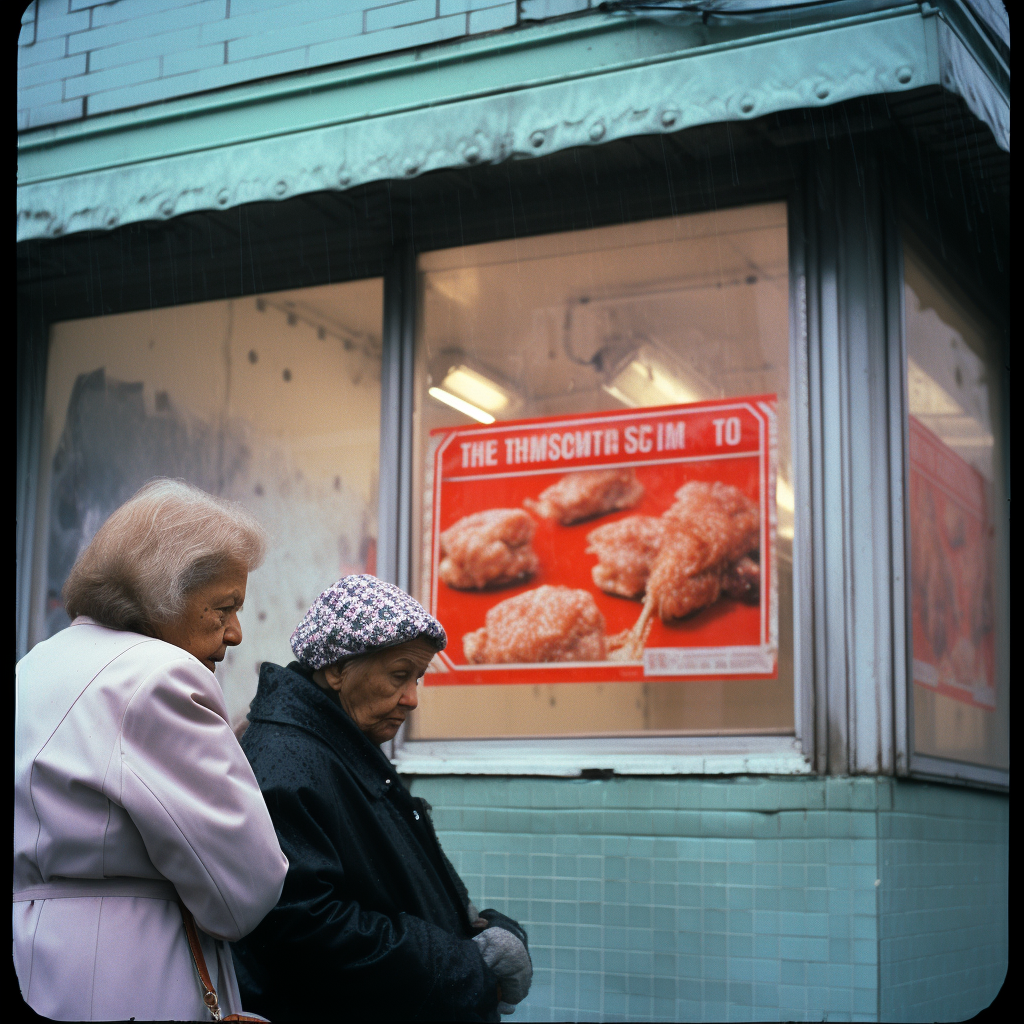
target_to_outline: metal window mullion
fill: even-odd
[[[410,566],[411,562],[413,414],[416,288],[415,252],[411,242],[400,242],[395,247],[384,275],[384,306],[382,331],[381,414],[377,576],[409,592],[411,584]],[[388,756],[395,759],[405,740],[406,726],[404,722],[388,747]]]
[[[803,208],[806,270],[806,307],[808,344],[808,462],[807,485],[809,512],[808,544],[810,555],[808,588],[811,598],[813,629],[811,640],[813,647],[812,679],[815,746],[814,765],[817,772],[823,774],[828,771],[830,752],[828,670],[827,597],[825,571],[826,563],[824,444],[822,303],[820,225],[822,214],[815,155],[809,150],[807,157]]]
[[[902,614],[896,604],[905,600],[902,580],[894,563],[893,488],[902,485],[902,465],[893,466],[893,421],[892,322],[886,218],[878,160],[870,146],[839,140],[810,149],[809,181],[815,190],[807,205],[808,269],[808,314],[811,396],[812,551],[815,600],[816,696],[819,703],[819,768],[832,774],[893,772],[895,765],[895,702],[894,631]]]
[[[839,308],[839,241],[836,225],[834,168],[830,151],[819,144],[810,151],[809,177],[814,189],[808,212],[813,212],[813,222],[808,227],[815,244],[814,290],[811,349],[817,360],[817,414],[812,422],[812,451],[817,474],[815,520],[816,671],[817,692],[824,708],[823,737],[826,754],[820,769],[835,775],[848,772],[847,623],[847,528],[848,520],[844,443],[846,414]]]
[[[909,693],[911,680],[909,556],[910,546],[909,517],[909,445],[907,391],[907,365],[903,276],[903,253],[898,212],[891,175],[883,172],[883,203],[885,260],[886,326],[888,361],[889,407],[892,580],[892,691],[893,771],[898,775],[908,775],[910,768],[912,702]]]
[[[892,700],[892,634],[893,568],[891,554],[890,445],[884,242],[884,228],[877,157],[870,144],[841,165],[842,199],[837,205],[844,215],[841,263],[843,332],[846,363],[849,530],[849,556],[847,586],[849,638],[850,771],[889,774],[893,769]]]
[[[37,529],[42,454],[49,327],[43,316],[41,302],[24,295],[18,303],[17,404],[16,473],[16,659],[27,655],[32,639],[33,581],[38,546],[45,542]]]
[[[402,313],[400,391],[400,428],[399,459],[400,487],[398,513],[397,585],[407,592],[411,589],[412,503],[413,423],[416,310],[417,306],[415,253],[411,243],[404,246],[398,257],[400,261]]]
[[[814,539],[815,523],[811,512],[817,505],[812,496],[813,481],[818,477],[812,471],[811,424],[815,422],[816,402],[812,395],[812,354],[809,345],[809,318],[813,302],[809,277],[809,264],[816,250],[808,237],[806,212],[807,190],[803,184],[791,193],[788,207],[790,282],[790,398],[794,496],[793,583],[794,725],[802,751],[818,771],[823,770],[824,730],[816,722],[819,709],[824,714],[824,700],[818,700],[815,691]]]
[[[403,243],[396,247],[384,276],[384,302],[382,338],[380,458],[377,577],[409,590],[410,581],[411,485],[413,370],[415,293],[415,258],[411,245]]]

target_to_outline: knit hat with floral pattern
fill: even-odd
[[[418,602],[396,586],[368,575],[351,575],[342,578],[322,593],[313,603],[291,636],[291,647],[298,661],[315,671],[345,658],[392,646],[421,637],[434,645],[440,651],[446,647],[447,637],[441,624]]]

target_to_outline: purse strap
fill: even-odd
[[[179,898],[179,906],[193,962],[197,972],[203,992],[203,1001],[209,1010],[214,1021],[221,1021],[222,1017],[218,1002],[218,998],[211,979],[207,966],[193,915]]]
[[[191,954],[203,991],[203,1001],[209,1010],[214,1021],[236,1022],[254,1022],[265,1021],[265,1018],[240,1014],[232,1014],[222,1018],[217,996],[206,963],[194,917],[179,898],[178,902]]]

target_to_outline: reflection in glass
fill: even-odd
[[[585,683],[423,687],[409,738],[538,735],[785,733],[793,731],[791,548],[793,533],[793,498],[789,430],[789,348],[786,204],[766,205],[472,246],[423,254],[419,259],[414,469],[414,594],[426,599],[431,481],[430,431],[439,427],[691,402],[704,399],[771,393],[778,395],[779,677],[773,681]]]
[[[1001,681],[1003,670],[997,596],[1004,586],[996,569],[998,495],[1002,487],[996,471],[994,330],[923,255],[919,246],[905,240],[904,250],[909,448],[909,512],[914,749],[916,753],[1007,768],[1006,688]]]
[[[72,563],[109,514],[152,476],[178,477],[245,504],[271,533],[271,545],[265,565],[252,575],[242,619],[245,640],[217,669],[232,716],[243,715],[255,690],[260,661],[291,661],[287,638],[311,600],[342,573],[373,571],[375,561],[379,432],[382,282],[378,279],[244,298],[56,323],[51,332],[45,412],[45,449],[41,532],[49,539],[35,573],[34,642],[68,625],[59,593]]]

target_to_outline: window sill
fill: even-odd
[[[979,786],[1004,791],[1009,790],[1009,771],[919,754],[912,754],[910,765],[910,776],[926,781],[934,781]]]
[[[392,760],[401,775],[534,775],[576,777],[585,772],[649,775],[776,774],[811,774],[812,765],[793,736],[745,736],[701,737],[633,737],[562,739],[406,741],[393,753]]]

